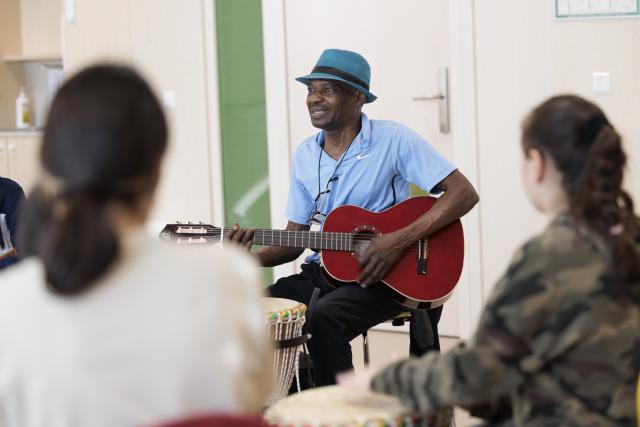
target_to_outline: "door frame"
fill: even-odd
[[[284,0],[262,0],[263,38],[264,60],[265,90],[267,125],[267,141],[270,201],[271,226],[275,229],[285,229],[287,221],[283,212],[287,203],[290,176],[292,143],[290,135],[289,100],[288,102],[289,84],[287,77],[286,35],[285,8]],[[274,278],[284,277],[296,273],[294,261],[273,268]]]
[[[207,109],[207,130],[209,142],[209,162],[211,197],[212,202],[211,211],[212,223],[223,227],[225,223],[224,191],[221,134],[220,103],[217,48],[216,15],[215,0],[201,0],[202,4],[204,37],[205,41],[204,46],[206,95]]]
[[[287,79],[285,0],[262,0],[263,36],[267,123],[267,137],[269,172],[271,221],[274,228],[282,228],[287,224],[283,212],[286,205],[290,178],[292,143],[290,139],[290,122],[288,104],[289,83]],[[450,79],[452,83],[450,110],[454,152],[454,162],[475,187],[479,189],[477,143],[476,79],[474,0],[449,1]],[[459,324],[461,339],[469,338],[473,332],[483,306],[480,213],[478,206],[462,219],[465,235],[465,263],[457,291],[459,295]],[[294,262],[274,268],[275,278],[296,273]]]

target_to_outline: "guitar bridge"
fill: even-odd
[[[426,275],[427,273],[428,244],[428,239],[420,239],[418,242],[418,246],[416,262],[416,271],[418,275]]]

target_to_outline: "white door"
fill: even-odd
[[[318,131],[311,126],[305,104],[306,87],[293,79],[310,72],[321,52],[327,48],[349,49],[360,53],[369,61],[372,70],[371,91],[379,97],[374,103],[365,105],[363,110],[371,119],[386,119],[398,121],[418,132],[447,158],[453,161],[454,150],[451,136],[440,132],[438,101],[412,101],[415,96],[435,95],[438,91],[437,73],[439,66],[449,66],[449,2],[444,0],[404,0],[400,1],[378,0],[325,0],[321,2],[310,0],[284,0],[288,94],[291,151],[306,137]],[[442,335],[459,336],[458,300],[456,292],[446,305],[440,325]]]
[[[292,79],[310,71],[322,51],[327,48],[338,48],[358,51],[369,61],[372,70],[371,91],[378,96],[378,100],[365,106],[363,111],[372,118],[396,120],[417,131],[449,159],[453,159],[453,147],[449,135],[439,132],[438,101],[412,101],[413,96],[437,94],[437,70],[439,66],[449,66],[449,3],[444,0],[405,0],[399,1],[377,0],[325,0],[321,2],[306,0],[286,0],[287,65],[288,79],[291,85],[289,93],[291,136],[294,143],[317,131],[310,124],[305,104],[306,88]]]

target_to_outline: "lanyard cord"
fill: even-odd
[[[311,225],[312,220],[318,223],[321,223],[320,220],[314,218],[316,215],[327,216],[320,211],[321,207],[318,202],[321,195],[325,194],[330,192],[329,188],[329,184],[333,181],[339,179],[335,175],[338,169],[345,158],[354,140],[352,140],[346,149],[342,154],[327,183],[325,189],[325,191],[321,192],[321,162],[324,142],[320,147],[320,152],[318,158],[318,193],[314,201],[313,206],[311,210],[311,215],[308,220]]]
[[[338,177],[334,178],[334,176],[347,154],[353,142],[353,139],[349,144],[347,148],[340,157],[339,161],[329,179],[327,182],[326,187],[324,193],[330,192],[328,190],[329,183]],[[320,171],[321,161],[322,155],[324,151],[323,147],[324,145],[324,141],[320,147],[320,151],[318,159],[318,194],[316,200],[316,202],[322,193],[320,192],[321,186],[321,180]]]

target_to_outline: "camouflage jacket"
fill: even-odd
[[[474,336],[468,343],[443,354],[430,353],[419,359],[409,359],[390,365],[374,377],[371,385],[374,390],[395,395],[418,411],[424,412],[455,405],[469,406],[491,401],[505,394],[510,394],[514,409],[514,421],[521,426],[635,426],[635,391],[640,364],[640,283],[621,284],[608,274],[610,261],[609,252],[599,237],[584,230],[579,231],[567,215],[561,215],[554,220],[543,233],[526,243],[515,255],[507,271],[495,287],[487,303]]]

